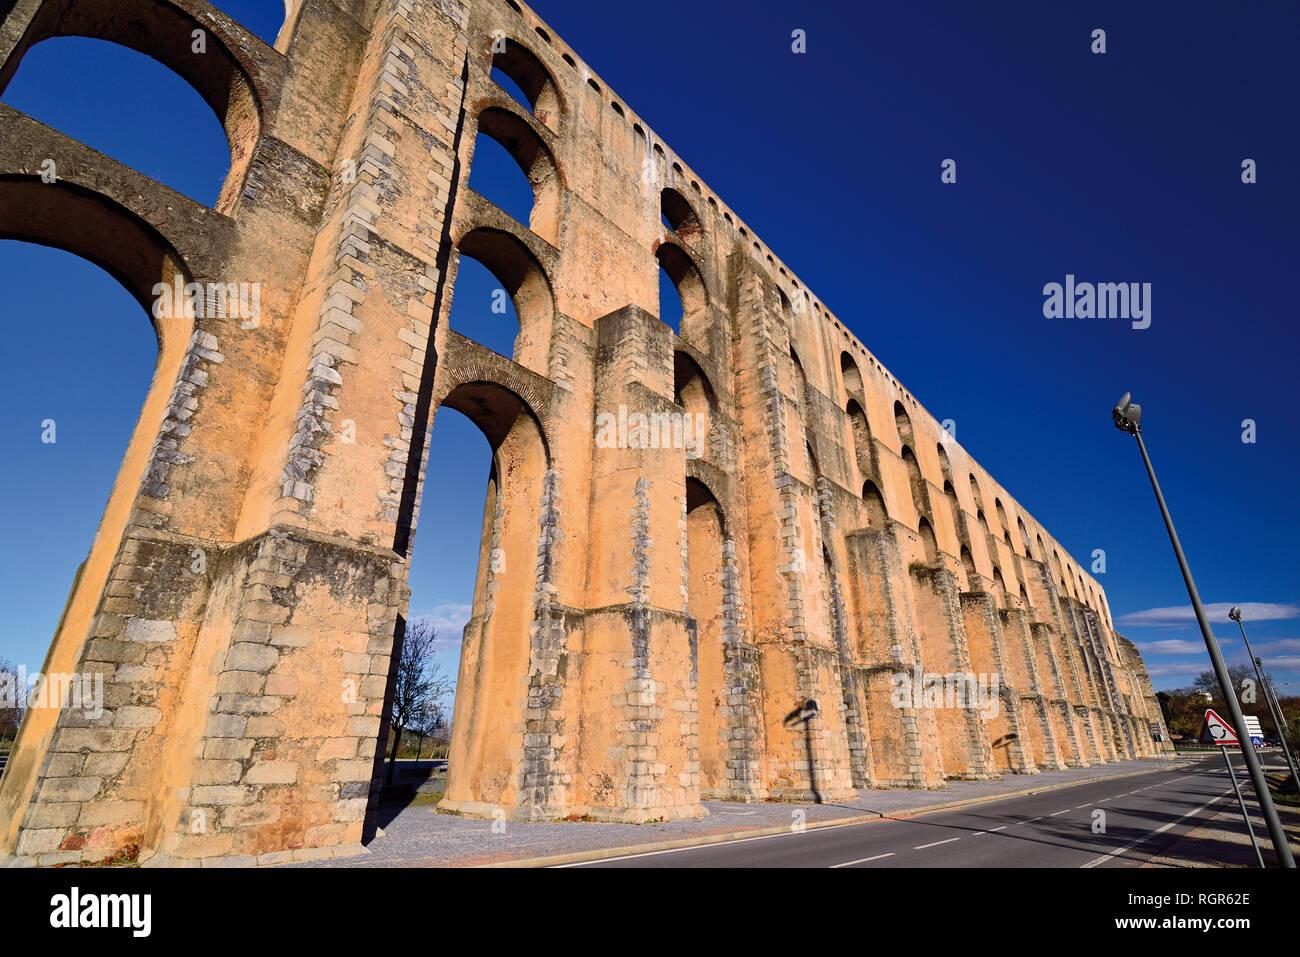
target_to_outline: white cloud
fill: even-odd
[[[1115,619],[1117,625],[1131,627],[1169,627],[1196,624],[1195,614],[1192,607],[1188,605],[1155,608],[1121,615]],[[1239,605],[1245,622],[1299,618],[1300,614],[1300,605],[1280,603],[1246,602]],[[1226,602],[1205,605],[1207,617],[1214,624],[1228,621],[1227,614],[1234,605]]]
[[[441,646],[453,645],[458,648],[461,642],[464,628],[471,616],[472,605],[459,603],[439,603],[426,611],[410,614],[411,622],[426,622],[437,630],[437,644]]]
[[[1181,663],[1172,662],[1168,663],[1148,663],[1147,668],[1148,674],[1152,679],[1164,677],[1179,677],[1194,678],[1203,672],[1209,670],[1208,663]]]
[[[1191,654],[1204,651],[1205,647],[1203,640],[1179,639],[1170,639],[1150,642],[1140,642],[1136,644],[1144,657],[1148,655]]]

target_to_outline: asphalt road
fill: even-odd
[[[1214,813],[1236,803],[1220,754],[1181,762],[1182,767],[1109,780],[1098,781],[909,818],[895,818],[673,850],[630,855],[569,865],[578,867],[1133,867],[1164,849]],[[1254,802],[1239,755],[1233,763],[1249,804]],[[1258,835],[1267,844],[1267,833]]]

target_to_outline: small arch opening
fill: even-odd
[[[840,360],[841,374],[846,396],[860,398],[865,400],[864,386],[860,370],[856,362],[848,352],[842,352]]]
[[[883,497],[879,489],[873,481],[868,480],[863,484],[862,495],[869,527],[882,528],[886,526],[888,515]]]
[[[655,254],[660,266],[660,317],[678,334],[693,341],[707,319],[707,297],[703,280],[691,258],[677,245],[666,242],[659,246]],[[669,287],[673,290],[673,294],[664,295]],[[677,301],[675,308],[673,301],[674,295]],[[665,306],[669,308],[665,319]]]
[[[550,151],[528,124],[507,110],[489,106],[478,117],[478,133],[470,173],[470,187],[553,245],[558,241],[562,187],[558,170]]]
[[[683,241],[693,244],[697,243],[703,233],[701,223],[693,208],[681,193],[671,187],[666,187],[661,190],[660,199],[661,221]]]
[[[480,228],[467,233],[456,246],[460,254],[451,315],[451,327],[467,337],[535,371],[545,371],[554,306],[550,284],[541,266],[526,247],[514,236],[496,229]],[[509,349],[505,348],[505,339],[511,327],[509,320],[513,316],[518,333]],[[466,273],[467,259],[478,263],[491,277],[487,279],[471,265]]]
[[[491,77],[500,87],[545,125],[554,131],[558,129],[561,104],[557,86],[549,72],[533,52],[517,41],[507,39],[504,45],[505,49],[493,53]]]

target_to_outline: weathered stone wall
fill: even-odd
[[[157,319],[161,361],[103,520],[54,638],[45,671],[103,674],[106,711],[96,717],[58,708],[30,710],[0,789],[0,849],[18,863],[96,861],[133,846],[150,863],[274,862],[354,852],[373,824],[394,661],[400,653],[421,495],[434,416],[445,405],[474,420],[493,446],[473,613],[463,638],[446,808],[474,815],[638,821],[704,815],[701,799],[842,799],[865,787],[943,787],[945,781],[1151,755],[1160,712],[1137,650],[1115,634],[1101,590],[704,184],[527,8],[506,0],[299,0],[272,49],[201,0],[16,0],[0,25],[0,87],[35,41],[72,32],[102,37],[148,52],[192,83],[223,119],[233,169],[214,208],[202,207],[10,109],[0,106],[0,236],[54,244],[106,264],[147,309],[157,282],[259,282],[259,320],[223,315]],[[512,357],[497,355],[448,325],[459,257],[482,261],[514,300],[521,326]],[[479,135],[504,144],[533,183],[537,203],[524,225],[467,186]],[[597,440],[601,415],[704,416],[702,441],[657,447]],[[685,314],[677,333],[658,319],[659,268],[677,283]],[[495,64],[530,97],[526,109],[492,81]],[[990,698],[944,698],[995,676]],[[208,55],[186,55],[192,30],[208,32]],[[57,160],[60,183],[40,182],[43,158]]]

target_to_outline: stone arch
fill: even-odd
[[[1015,552],[1010,533],[1010,527],[1006,511],[999,497],[995,497],[995,509],[1001,530],[1004,542]]]
[[[687,419],[682,433],[689,436],[687,450],[691,451],[691,443],[695,444],[695,452],[701,457],[708,457],[707,439],[718,404],[716,395],[708,377],[689,354],[679,349],[674,354],[674,402],[684,409]]]
[[[953,476],[948,455],[942,443],[936,443],[936,450],[938,459],[940,464],[942,477],[949,482],[953,482]]]
[[[533,191],[534,201],[527,225],[530,230],[554,246],[558,241],[564,183],[561,172],[550,149],[533,128],[516,113],[498,106],[487,106],[478,114],[478,132],[489,137],[502,146],[514,160],[528,180]]]
[[[687,477],[685,487],[686,537],[685,573],[687,628],[691,644],[699,710],[698,744],[699,786],[705,793],[718,794],[737,784],[727,776],[730,753],[728,657],[729,624],[725,612],[728,569],[734,572],[734,550],[728,541],[727,521],[722,507],[712,490],[697,478]]]
[[[928,490],[915,455],[911,448],[905,444],[901,451],[901,458],[907,471],[913,504],[919,515],[924,516],[931,514]]]
[[[883,497],[879,489],[873,481],[867,480],[864,484],[862,490],[862,497],[864,502],[868,527],[884,528],[888,520],[888,511]]]
[[[554,132],[558,132],[560,118],[564,108],[558,86],[550,72],[528,46],[512,38],[506,38],[504,49],[492,52],[491,68],[499,70],[513,81],[524,94],[527,100],[526,104],[537,120]]]
[[[691,412],[700,412],[711,413],[717,409],[718,401],[715,390],[708,376],[692,356],[682,349],[674,350],[674,401]]]
[[[918,520],[918,533],[920,537],[926,562],[933,565],[939,561],[939,553],[936,538],[932,527],[927,518],[923,517]]]
[[[554,299],[549,279],[539,261],[519,239],[505,231],[489,227],[478,227],[470,230],[457,243],[458,252],[479,262],[495,276],[514,303],[520,326],[512,358],[525,367],[545,374],[554,315]]]
[[[792,388],[796,402],[802,402],[805,391],[808,385],[808,379],[807,374],[795,348],[791,344],[789,354],[793,367]]]
[[[116,0],[43,0],[20,43],[0,72],[0,90],[5,89],[27,51],[40,42],[60,37],[83,37],[108,41],[149,56],[181,77],[202,97],[224,127],[230,151],[231,169],[214,209],[228,211],[240,193],[251,157],[260,136],[267,99],[260,87],[260,70],[250,51],[255,43],[265,49],[265,44],[251,36],[229,36],[222,21],[198,15],[185,0],[137,0],[125,6]],[[207,48],[202,56],[192,54],[190,38],[194,30],[203,30]]]
[[[218,345],[210,335],[195,330],[195,320],[182,309],[156,317],[152,309],[155,283],[174,288],[191,280],[191,267],[157,226],[103,194],[65,180],[45,185],[38,177],[0,175],[0,239],[15,240],[55,248],[87,260],[111,275],[141,306],[154,328],[158,349],[154,372],[100,519],[91,536],[86,559],[72,581],[66,605],[52,637],[43,671],[70,675],[79,671],[90,630],[140,498],[165,489],[166,467],[158,442],[166,420],[177,413],[172,401],[185,370],[199,368],[195,349]],[[42,771],[39,765],[17,759],[17,753],[4,773],[1,840],[7,840],[22,818],[14,810],[25,805]],[[17,745],[49,739],[61,717],[59,708],[31,708],[26,712]]]
[[[453,387],[438,405],[461,412],[483,432],[493,452],[489,470],[471,617],[464,630],[453,716],[447,800],[453,804],[486,804],[509,807],[528,802],[524,782],[515,773],[527,695],[518,693],[519,676],[530,673],[531,643],[539,597],[553,572],[553,538],[546,531],[555,518],[548,504],[555,492],[547,441],[538,417],[520,395],[494,382],[476,381]]]
[[[968,480],[972,498],[978,512],[982,515],[983,511],[983,499],[980,487],[973,473],[968,473]]]
[[[1003,576],[999,567],[995,565],[993,569],[993,586],[996,603],[999,608],[1006,607],[1008,600],[1008,594]]]
[[[867,418],[864,411],[855,399],[849,399],[845,410],[849,421],[851,448],[862,476],[871,476],[876,474],[874,466],[874,446]]]
[[[660,211],[662,217],[677,237],[684,242],[693,245],[697,244],[703,235],[702,223],[693,207],[680,192],[671,187],[664,187],[660,194]]]
[[[914,437],[912,425],[909,416],[901,402],[895,401],[893,408],[896,428],[901,445],[914,446]]]
[[[155,286],[160,283],[170,288],[190,282],[192,278],[175,248],[154,226],[114,200],[66,180],[45,185],[38,177],[0,175],[0,239],[14,239],[62,249],[97,265],[115,278],[140,304],[152,322],[158,342],[160,360],[173,344],[185,346],[195,322],[178,309],[163,317],[154,316]]]
[[[1031,559],[1033,555],[1031,541],[1027,528],[1022,518],[1017,516],[1017,524],[1024,548],[1025,555]]]
[[[865,395],[862,376],[857,363],[846,350],[840,354],[841,375],[846,397],[865,401]]]
[[[787,334],[793,342],[793,324],[794,312],[792,304],[785,292],[778,287],[777,292],[779,298],[781,313],[781,319],[786,328]]]
[[[691,256],[683,247],[672,241],[664,241],[654,252],[660,266],[676,288],[682,304],[682,317],[679,334],[682,339],[700,347],[706,347],[708,342],[707,327],[709,310],[708,297],[702,271]]]
[[[970,548],[966,544],[962,544],[960,552],[960,559],[967,578],[967,590],[974,591],[979,581],[979,579],[977,571]]]

